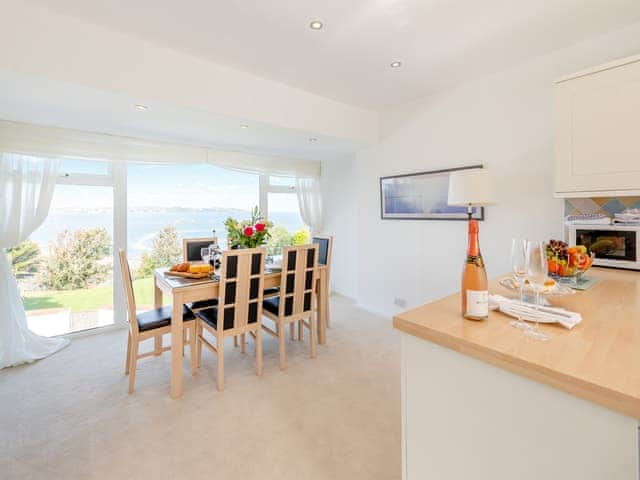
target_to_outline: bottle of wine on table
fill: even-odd
[[[482,320],[488,318],[488,286],[486,272],[483,260],[480,252],[478,236],[479,228],[477,220],[469,220],[468,243],[467,257],[464,268],[462,278],[461,296],[462,304],[462,313],[465,318],[476,320]]]

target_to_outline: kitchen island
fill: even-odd
[[[450,480],[467,479],[524,479],[636,480],[639,475],[638,419],[640,415],[640,272],[592,268],[588,274],[599,278],[599,282],[589,290],[562,297],[550,297],[551,304],[582,313],[583,322],[570,331],[558,325],[540,325],[551,338],[548,342],[535,341],[509,325],[510,317],[498,312],[491,312],[488,321],[477,322],[463,319],[460,314],[460,295],[456,294],[397,315],[392,322],[402,334],[402,378],[403,478],[407,480],[426,479]],[[509,296],[514,294],[493,281],[489,292]]]

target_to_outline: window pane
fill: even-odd
[[[193,164],[163,165],[130,164],[127,168],[128,186],[128,256],[135,282],[136,301],[139,309],[150,307],[153,303],[151,271],[155,268],[168,266],[182,259],[182,238],[210,237],[214,229],[220,245],[226,248],[226,230],[223,223],[229,216],[239,220],[249,218],[251,210],[259,204],[259,176],[226,170],[210,165]]]
[[[91,160],[77,160],[65,159],[60,162],[60,171],[61,175],[70,174],[68,175],[77,174],[100,175],[109,175],[109,162],[105,161]]]
[[[287,245],[298,244],[304,244],[309,242],[309,233],[300,216],[297,198],[297,194],[283,193],[268,193],[268,201],[269,219],[274,225],[271,232],[272,236],[267,245],[268,253],[270,255],[278,256],[282,254],[282,247]]]
[[[270,185],[275,186],[286,186],[295,188],[295,178],[293,177],[288,177],[270,176],[269,181]]]
[[[9,251],[23,297],[29,328],[39,334],[47,336],[58,335],[112,324],[114,319],[113,312],[113,206],[113,189],[109,187],[66,185],[57,185],[49,214],[43,225],[31,235],[30,239]]]

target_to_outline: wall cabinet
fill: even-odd
[[[555,191],[557,197],[640,195],[640,55],[564,77],[556,82],[556,158]]]

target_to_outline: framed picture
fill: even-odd
[[[449,178],[450,173],[455,171],[482,168],[482,164],[465,167],[384,177],[380,178],[381,219],[426,220],[467,220],[467,208],[447,205]],[[473,219],[484,220],[484,207],[473,207]]]

